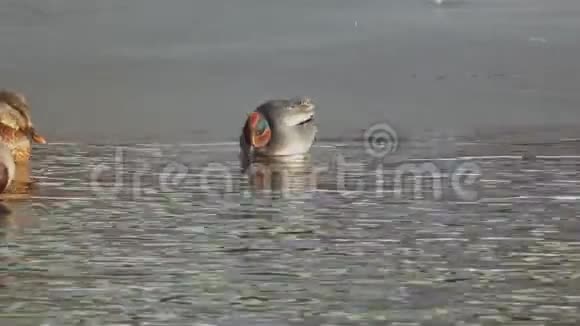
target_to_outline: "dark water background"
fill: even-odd
[[[165,0],[85,1],[53,0],[49,1],[4,1],[0,6],[0,85],[25,91],[33,104],[33,119],[51,143],[34,148],[31,175],[38,182],[29,199],[7,201],[0,222],[0,325],[448,325],[579,325],[580,248],[578,215],[580,192],[580,143],[576,125],[580,122],[579,3],[574,0],[520,0],[456,1],[439,8],[426,1],[207,1]],[[309,162],[265,165],[289,174],[287,178],[257,179],[241,175],[235,142],[244,114],[266,98],[309,95],[317,102],[320,135]],[[357,139],[369,125],[386,120],[397,131],[397,150],[382,158],[373,157]],[[412,175],[400,185],[396,176],[405,167],[423,168],[424,175]],[[313,183],[306,183],[314,168],[321,171]],[[423,187],[414,193],[417,180]]]
[[[452,0],[450,5],[439,7],[426,0],[368,0],[355,2],[344,0],[295,1],[221,0],[211,1],[167,0],[82,1],[70,0],[9,0],[0,5],[0,85],[25,90],[34,106],[36,122],[52,141],[118,142],[193,142],[230,140],[237,136],[241,119],[260,102],[268,98],[309,95],[318,103],[321,136],[329,138],[355,134],[369,125],[386,119],[406,134],[416,134],[428,129],[470,134],[477,127],[574,124],[580,121],[579,101],[580,67],[577,63],[579,50],[580,4],[575,0]]]

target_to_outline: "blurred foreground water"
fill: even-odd
[[[360,142],[318,142],[308,163],[277,164],[277,171],[288,172],[287,176],[258,174],[251,180],[241,175],[236,143],[173,145],[138,144],[118,147],[101,145],[55,144],[37,149],[32,174],[39,182],[30,200],[5,202],[10,211],[2,217],[0,261],[0,321],[2,325],[429,325],[575,325],[579,322],[580,260],[579,248],[580,141],[562,137],[562,130],[530,130],[528,134],[501,133],[482,139],[427,138],[402,140],[397,150],[381,160],[369,156]],[[431,175],[411,177],[397,189],[396,171],[410,164],[428,164]],[[321,171],[315,183],[309,185],[303,180],[313,166]],[[467,177],[478,169],[481,175],[470,181],[450,182],[456,176]],[[453,186],[458,184],[475,197],[465,199]],[[382,192],[377,192],[376,169],[382,170]],[[420,193],[413,193],[416,179],[424,182]],[[441,181],[441,196],[437,195],[433,180]],[[472,167],[462,176],[460,166]]]

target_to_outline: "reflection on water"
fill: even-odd
[[[383,325],[397,322],[410,325],[451,325],[461,322],[476,324],[532,325],[554,322],[578,324],[580,245],[577,239],[580,190],[580,142],[570,140],[524,143],[499,135],[489,142],[427,139],[402,142],[399,151],[385,160],[385,177],[401,163],[429,161],[445,170],[451,160],[470,160],[481,168],[478,200],[395,197],[387,187],[379,194],[367,182],[360,192],[346,192],[336,187],[335,170],[320,174],[315,187],[303,181],[308,171],[333,165],[338,153],[347,162],[363,162],[373,170],[342,169],[346,180],[372,180],[375,166],[358,143],[318,143],[309,159],[298,164],[287,162],[261,162],[262,173],[245,174],[240,171],[237,145],[139,145],[122,147],[54,144],[38,148],[31,169],[38,186],[29,199],[6,201],[2,216],[0,259],[0,320],[2,325],[178,325]],[[534,153],[534,159],[522,158],[522,153]],[[347,181],[346,189],[356,189]]]
[[[250,189],[256,194],[266,192],[280,196],[298,196],[302,198],[305,192],[308,192],[314,189],[316,180],[315,170],[310,159],[309,155],[305,156],[277,157],[259,157],[254,159],[250,162],[246,162],[242,171],[248,178]]]
[[[35,189],[36,188],[35,181],[31,179],[31,175],[30,163],[26,162],[16,164],[15,169],[14,177],[12,182],[8,188],[0,195],[0,200],[8,200],[21,199],[28,198]]]

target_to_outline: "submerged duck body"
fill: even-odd
[[[15,164],[14,159],[10,150],[6,145],[0,143],[0,193],[5,192],[8,187],[12,184],[14,178],[15,172]]]
[[[0,92],[0,143],[4,144],[8,148],[16,163],[26,162],[30,159],[31,151],[31,140],[37,143],[43,144],[47,142],[42,136],[37,133],[32,122],[30,114],[30,109],[26,98],[21,94],[17,92],[1,89]]]
[[[249,114],[242,131],[240,138],[240,146],[243,153],[248,156],[253,154],[266,157],[275,157],[301,155],[308,153],[314,142],[317,131],[314,121],[315,106],[309,98],[301,97],[299,98],[270,100],[262,104]]]

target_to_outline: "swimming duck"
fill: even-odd
[[[314,123],[314,111],[315,107],[310,98],[302,97],[298,98],[270,100],[261,104],[247,116],[240,138],[240,146],[243,154],[247,157],[251,154],[269,157],[300,155],[306,154],[310,149],[315,139],[317,128]]]
[[[45,138],[38,134],[32,123],[30,115],[30,109],[26,98],[20,93],[4,89],[0,89],[0,142],[6,145],[10,151],[14,160],[17,164],[21,162],[26,162],[30,159],[31,151],[31,140],[37,143],[46,144]]]
[[[11,184],[14,178],[15,170],[15,163],[11,152],[9,148],[4,144],[0,143],[0,193],[3,193]]]

